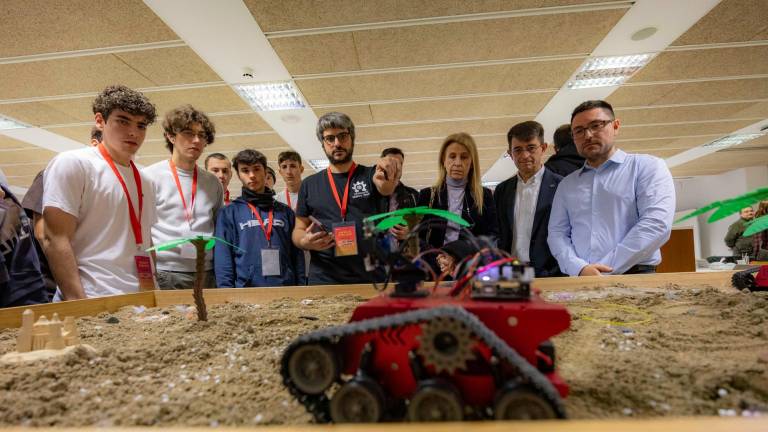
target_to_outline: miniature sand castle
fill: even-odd
[[[94,348],[81,343],[78,331],[72,316],[66,316],[63,323],[56,312],[50,321],[43,314],[35,323],[33,310],[27,309],[22,313],[22,324],[17,337],[17,350],[0,357],[0,362],[13,363],[51,358],[66,354],[78,347],[83,347],[90,351],[95,352]]]

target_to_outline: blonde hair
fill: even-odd
[[[477,146],[473,138],[469,134],[461,132],[450,135],[444,140],[439,153],[438,166],[438,178],[432,188],[432,198],[430,202],[430,207],[435,195],[445,183],[447,174],[444,163],[445,154],[448,146],[453,143],[459,144],[463,146],[469,151],[472,161],[468,177],[468,181],[471,185],[470,192],[474,200],[476,209],[480,215],[483,211],[483,198],[484,194],[480,176],[479,161]]]
[[[755,218],[763,216],[767,214],[768,214],[768,200],[764,200],[759,202],[758,208],[755,214]]]

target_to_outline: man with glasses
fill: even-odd
[[[155,245],[186,237],[197,235],[212,236],[215,229],[215,217],[222,205],[224,197],[222,184],[215,175],[198,167],[197,162],[205,147],[213,143],[215,136],[214,125],[205,114],[189,105],[184,105],[167,113],[162,125],[167,148],[171,154],[171,158],[153,164],[142,171],[153,183],[157,208],[158,222],[152,227],[152,240]],[[160,289],[181,289],[193,287],[195,278],[196,251],[193,245],[187,243],[176,248],[156,253],[157,281]],[[204,287],[216,287],[211,253],[207,252],[205,259],[205,270]]]
[[[499,220],[499,247],[515,256],[522,262],[529,262],[534,268],[537,277],[558,276],[562,275],[547,243],[547,230],[553,198],[562,177],[545,168],[542,163],[543,155],[548,147],[544,140],[544,128],[536,121],[526,121],[513,126],[507,134],[508,152],[518,170],[516,175],[499,184],[494,191],[494,199]]]
[[[611,105],[602,100],[582,102],[573,112],[571,119],[572,134],[578,151],[586,160],[585,166],[563,179],[556,193],[550,218],[548,243],[562,270],[571,276],[582,275],[653,273],[661,260],[659,249],[669,238],[675,210],[675,193],[672,177],[663,160],[649,155],[629,154],[613,146],[619,131],[620,122],[615,116]]]
[[[396,158],[381,158],[373,168],[359,165],[353,161],[355,130],[354,124],[346,114],[332,112],[321,116],[315,131],[329,162],[328,168],[308,177],[301,183],[296,211],[296,224],[292,236],[294,244],[302,249],[311,251],[309,285],[355,283],[370,282],[382,276],[366,270],[360,248],[362,237],[362,220],[366,217],[377,213],[383,198],[392,194],[397,186],[397,173],[401,164]]]

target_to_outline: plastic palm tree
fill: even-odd
[[[383,213],[368,217],[364,221],[375,221],[380,220],[375,228],[380,231],[385,231],[397,225],[406,225],[412,231],[425,215],[432,215],[441,217],[453,222],[461,226],[468,227],[470,224],[459,216],[449,211],[440,209],[436,209],[425,206],[401,209],[391,212]],[[413,257],[417,255],[419,246],[417,236],[410,236],[403,251],[405,255]]]
[[[768,187],[762,187],[736,197],[720,201],[713,202],[690,213],[674,222],[677,223],[713,210],[716,210],[709,218],[707,222],[710,223],[720,220],[734,213],[738,213],[742,209],[760,201],[768,200]],[[749,222],[743,236],[749,236],[768,229],[768,215],[764,215]]]
[[[207,321],[207,310],[203,295],[203,283],[205,271],[205,254],[215,246],[216,242],[222,243],[240,250],[242,249],[220,238],[213,236],[202,236],[198,235],[179,239],[150,247],[147,251],[163,251],[173,249],[186,243],[190,243],[196,248],[196,272],[195,283],[193,289],[193,297],[196,305],[199,321]]]

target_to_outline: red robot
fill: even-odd
[[[490,247],[477,247],[481,250],[463,262],[454,282],[438,283],[428,289],[422,282],[427,273],[417,260],[404,259],[400,253],[406,246],[378,258],[387,263],[391,280],[397,281],[392,292],[382,294],[358,306],[347,324],[318,330],[299,337],[287,347],[282,358],[281,371],[284,383],[293,396],[320,422],[437,421],[459,421],[465,419],[545,419],[566,417],[562,399],[568,395],[568,387],[556,372],[554,347],[550,338],[570,328],[570,315],[564,306],[544,302],[538,292],[530,289],[534,270]],[[366,232],[371,257],[390,249],[385,237],[369,228]]]

